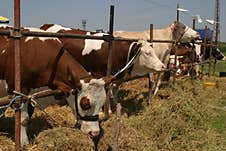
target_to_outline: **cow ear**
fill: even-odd
[[[175,30],[174,29],[176,25],[176,21],[173,21],[175,22],[171,24],[170,27],[171,30]]]
[[[68,68],[67,69],[67,79],[70,83],[74,84],[75,81],[71,70]]]
[[[102,78],[105,82],[104,86],[105,84],[105,88],[106,87],[111,84],[114,80],[116,80],[118,76],[113,76],[109,75],[111,76],[106,76]]]
[[[78,81],[77,88],[75,89],[80,90],[82,89],[82,84],[79,82]]]

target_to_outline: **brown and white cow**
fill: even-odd
[[[200,37],[199,33],[195,31],[189,27],[180,22],[175,22],[166,28],[162,29],[157,29],[153,30],[153,39],[158,40],[168,40],[184,42],[189,42],[192,40]],[[170,52],[173,47],[173,44],[171,43],[160,43],[154,42],[153,44],[153,48],[158,58],[163,62],[166,67],[168,63],[169,62]],[[136,38],[148,40],[150,39],[150,31],[148,30],[144,30],[146,31],[129,32],[131,31],[118,31],[114,32],[114,36],[118,37],[129,38]],[[158,90],[160,83],[161,83],[159,79],[157,82],[157,86],[155,90],[154,94],[156,94]]]
[[[28,94],[31,88],[38,88],[44,86],[48,86],[53,89],[58,89],[63,91],[67,97],[75,88],[78,91],[77,96],[77,106],[78,113],[81,117],[81,130],[86,133],[88,133],[92,137],[99,135],[100,128],[99,127],[98,117],[98,113],[100,109],[103,105],[105,101],[106,97],[105,86],[113,79],[110,77],[96,79],[89,75],[89,74],[66,50],[62,49],[62,43],[56,38],[51,38],[47,37],[43,38],[29,37],[21,37],[21,90],[23,94]],[[10,91],[14,90],[14,44],[13,39],[9,38],[5,36],[0,36],[0,79],[4,79],[7,81],[9,90]],[[28,143],[28,138],[26,134],[26,125],[21,124],[21,144],[23,145]],[[22,123],[27,123],[25,122],[29,117],[25,107],[21,117]],[[43,30],[31,28],[25,28],[22,30],[35,31],[41,31]],[[11,27],[1,26],[0,30],[11,29]],[[59,52],[64,51],[60,57],[59,56]]]
[[[112,53],[113,51],[112,66],[112,74],[114,74],[125,66],[128,60],[130,60],[136,53],[141,48],[140,54],[136,60],[132,70],[132,73],[139,75],[147,73],[153,71],[160,71],[165,70],[165,67],[161,61],[157,57],[152,47],[150,46],[151,44],[145,41],[139,42],[117,41],[113,41],[113,48]],[[70,52],[72,56],[82,64],[86,70],[91,72],[96,77],[98,77],[106,75],[107,69],[108,44],[109,43],[102,40],[80,39],[60,38],[61,42],[63,43],[65,48]],[[87,35],[103,36],[105,33],[99,33],[70,28],[64,27],[60,25],[54,24],[43,24],[40,28],[45,30],[49,32],[60,33],[69,33]]]

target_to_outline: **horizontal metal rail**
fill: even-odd
[[[108,42],[112,40],[113,41],[126,41],[135,42],[141,40],[139,39],[134,38],[130,38],[114,37],[113,35],[113,37],[107,34],[102,36],[86,35],[76,34],[66,33],[62,33],[44,32],[34,32],[21,30],[21,35],[25,36],[42,37],[49,37],[66,38],[84,39],[92,39],[99,40],[103,40]],[[177,41],[170,40],[166,40],[155,39],[151,40],[147,40],[148,42],[165,43],[174,43]],[[13,30],[0,30],[0,35],[13,36]],[[206,44],[206,46],[217,46],[214,44]],[[204,44],[199,42],[195,42],[195,44],[197,44],[204,45]]]
[[[53,95],[64,95],[64,94],[61,90],[55,89],[57,90],[52,90],[48,89],[46,90],[45,90],[32,94],[28,96],[21,94],[24,98],[23,99],[24,102],[28,101],[29,97],[32,97],[33,99],[37,99],[50,96]],[[5,98],[0,98],[0,106],[8,105],[9,104],[11,100],[7,97],[3,97]]]
[[[66,33],[62,33],[44,32],[34,32],[21,30],[21,35],[26,36],[43,37],[50,37],[67,38],[84,39],[94,39],[98,40],[113,41],[128,41],[135,42],[141,40],[139,39],[124,38],[118,37],[113,37],[107,34],[102,36],[86,35],[76,34]],[[0,35],[13,36],[13,30],[0,30]],[[147,40],[150,42],[156,42],[169,43],[173,43],[176,41],[166,40]]]

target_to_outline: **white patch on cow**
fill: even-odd
[[[57,33],[58,31],[63,30],[67,30],[65,31],[69,30],[73,30],[71,28],[63,27],[62,25],[54,24],[54,25],[46,30],[46,31],[51,32]]]
[[[122,33],[126,31],[124,31],[117,31],[117,33]]]
[[[6,49],[2,50],[1,54],[4,54],[6,50],[4,50]]]
[[[13,26],[9,26],[8,24],[0,24],[0,28],[7,28],[8,27],[13,28]]]
[[[180,41],[183,42],[190,42],[192,40],[200,37],[199,33],[191,28],[187,26],[186,26],[184,35],[183,36]]]
[[[97,40],[89,39],[85,39],[85,46],[82,52],[82,55],[86,55],[90,53],[92,50],[96,50],[96,51],[100,49],[101,49],[101,47],[104,42],[104,40]],[[102,36],[106,33],[95,33],[97,34],[92,34],[95,36]],[[90,32],[87,32],[86,36],[87,35],[91,35]]]
[[[32,39],[37,38],[42,41],[49,40],[56,40],[61,43],[61,42],[58,38],[50,37],[32,37],[30,36],[26,38],[25,41],[26,42],[30,41],[28,40],[34,40]],[[42,29],[30,27],[25,27],[25,29],[27,29],[32,32],[48,32],[43,30]]]
[[[78,92],[78,96],[77,101],[79,114],[82,116],[91,116],[98,115],[98,114],[106,99],[106,92],[104,87],[105,83],[106,82],[102,79],[91,79],[89,83],[85,83],[84,80],[80,80],[81,86],[82,84],[82,89]],[[97,121],[82,121],[81,125],[81,129],[84,133],[95,132],[100,131],[99,126],[99,122]],[[87,97],[90,101],[91,108],[87,110],[82,110],[82,109],[79,104],[80,104],[80,102],[83,97]]]

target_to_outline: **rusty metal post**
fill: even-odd
[[[150,24],[150,42],[154,41],[153,40],[153,24]]]
[[[203,64],[205,60],[206,50],[206,46],[207,40],[206,42],[207,32],[207,26],[205,26],[204,35],[204,45],[203,50],[202,63],[202,69],[201,67],[202,71],[201,69],[203,75],[204,69],[204,64]]]
[[[147,75],[148,81],[148,87],[149,85],[148,92],[148,96],[149,94],[148,99],[148,105],[151,103],[152,99],[152,94],[153,96],[152,91],[153,83],[152,83],[150,75],[149,74]],[[150,41],[152,44],[153,38],[153,24],[150,24]]]
[[[177,16],[176,21],[179,22],[179,9],[178,11],[179,7],[179,4],[177,4],[177,12],[176,10]]]
[[[192,59],[191,72],[191,79],[193,84],[193,81],[194,77],[193,73],[196,73],[194,72],[194,68],[195,56],[196,58],[195,53],[195,42],[193,39],[192,44]],[[195,18],[191,19],[193,20],[193,30],[195,30],[195,24],[196,26],[195,22]]]
[[[112,69],[112,41],[113,33],[114,17],[114,5],[110,5],[110,14],[109,29],[109,34],[111,38],[110,37],[109,46],[108,57],[107,72],[107,76],[111,75]],[[104,110],[106,118],[110,117],[109,116],[110,100],[110,91],[107,91],[107,98],[105,104]]]
[[[14,39],[15,37],[14,41],[15,53],[14,51],[15,57],[14,55],[15,63],[15,90],[19,92],[21,91],[21,87],[20,83],[21,79],[20,70],[20,35],[20,0],[14,0]],[[21,112],[20,110],[16,110],[15,113],[15,150],[18,151],[20,150],[21,142],[20,143],[20,139],[21,133],[20,135],[21,127]],[[20,105],[21,100],[19,98],[16,103],[17,103],[17,106],[21,106]]]
[[[195,31],[196,22],[195,18],[192,19],[193,28]]]
[[[109,42],[109,46],[108,59],[107,74],[107,75],[111,75],[112,67],[112,38],[111,38]],[[110,18],[109,29],[109,33],[111,37],[113,37],[113,32],[114,18],[114,5],[111,5],[110,8]]]
[[[213,47],[211,46],[209,46],[210,50],[209,64],[208,69],[208,77],[210,77],[211,73],[211,68],[213,56],[212,58],[212,51]]]

